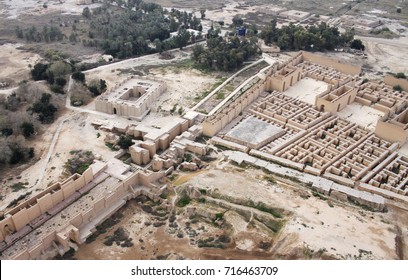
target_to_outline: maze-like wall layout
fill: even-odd
[[[281,66],[264,81],[265,91],[251,104],[242,110],[241,115],[226,128],[234,130],[234,134],[239,134],[239,129],[242,129],[241,133],[251,134],[251,127],[242,125],[249,118],[255,118],[282,131],[277,137],[255,149],[251,141],[259,143],[256,133],[245,142],[229,137],[225,130],[214,138],[214,142],[220,143],[234,149],[239,145],[240,151],[244,146],[248,147],[247,153],[263,158],[279,162],[284,165],[298,169],[352,187],[369,186],[370,190],[380,189],[400,195],[408,196],[408,157],[399,151],[408,138],[408,92],[398,90],[382,82],[364,81],[357,76],[346,73],[343,66],[330,67],[328,62],[321,65],[305,59],[302,55],[297,55],[286,64]],[[335,115],[353,102],[379,110],[386,114],[378,122],[376,129],[372,131]],[[325,82],[330,86],[325,92],[316,94],[315,106],[284,94],[290,83],[290,87],[298,82],[299,72],[301,79],[306,77]],[[223,118],[221,109],[216,118]],[[392,197],[392,193],[388,192],[387,196]]]

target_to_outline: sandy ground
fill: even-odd
[[[346,119],[351,122],[359,125],[374,132],[378,120],[385,114],[380,111],[373,108],[356,103],[352,103],[345,108],[336,114],[340,117]]]
[[[238,14],[246,14],[250,12],[254,12],[256,11],[258,7],[250,7],[240,8],[238,2],[233,1],[233,2],[226,3],[223,8],[215,10],[210,10],[206,11],[206,18],[208,18],[215,21],[224,21],[225,24],[231,24],[232,22],[233,17]],[[200,15],[199,11],[196,15],[196,17]]]
[[[79,149],[92,151],[96,155],[101,155],[104,161],[112,160],[114,156],[118,152],[113,152],[105,146],[104,139],[106,132],[95,130],[91,123],[94,119],[104,119],[102,117],[76,112],[69,112],[53,123],[41,137],[39,140],[35,141],[35,152],[39,159],[32,165],[28,167],[12,180],[9,180],[7,184],[11,185],[18,182],[27,182],[28,184],[26,188],[17,192],[12,192],[8,189],[2,189],[2,195],[6,195],[1,204],[0,209],[4,209],[8,205],[10,201],[16,198],[20,195],[32,190],[32,195],[44,189],[51,184],[61,180],[66,176],[63,167],[65,163],[71,156],[70,151]],[[50,153],[49,162],[47,162],[47,154]],[[54,141],[56,145],[50,147]],[[100,134],[99,138],[97,133]]]
[[[41,1],[33,0],[15,0],[11,1],[7,0],[0,0],[0,17],[16,18],[22,15],[27,15],[34,14],[39,15],[48,13],[59,12],[69,14],[81,14],[83,9],[86,5],[76,5],[76,0],[66,0],[61,3],[63,1],[55,0],[46,0]],[[97,4],[87,5],[91,8],[95,8],[101,5],[96,3]],[[42,5],[47,4],[47,9]]]
[[[242,169],[225,162],[221,162],[209,170],[182,175],[174,184],[189,185],[208,190],[216,190],[220,195],[266,203],[269,206],[285,209],[285,225],[278,235],[266,231],[260,227],[251,228],[241,215],[230,209],[223,215],[229,226],[219,228],[202,221],[191,225],[194,231],[193,235],[189,237],[190,230],[186,229],[186,222],[191,220],[183,214],[183,209],[176,208],[178,227],[171,229],[168,224],[158,227],[152,226],[155,220],[153,216],[145,213],[135,201],[129,202],[122,212],[124,216],[119,223],[90,243],[81,245],[74,257],[81,259],[154,259],[160,256],[165,256],[169,259],[274,259],[279,258],[290,259],[316,257],[317,252],[321,252],[320,258],[353,259],[397,259],[395,240],[398,225],[401,229],[404,240],[408,237],[406,226],[408,222],[408,215],[394,208],[387,213],[375,213],[350,205],[334,201],[326,201],[312,195],[310,191],[304,187],[292,186],[283,183],[273,184],[265,182],[263,171],[252,169]],[[221,234],[229,234],[232,240],[225,249],[198,248],[196,241]],[[102,243],[120,227],[125,229],[135,246],[128,248],[123,248],[117,245],[107,246]],[[269,242],[271,247],[263,251],[259,248],[260,242]],[[406,245],[402,245],[403,253],[407,253]],[[176,234],[182,232],[182,237]]]
[[[108,90],[112,89],[131,75],[134,75],[138,78],[154,79],[166,83],[167,89],[152,109],[152,111],[160,114],[160,111],[170,111],[176,105],[185,109],[193,106],[195,102],[194,98],[210,88],[217,80],[214,75],[204,74],[198,70],[175,66],[173,65],[189,57],[188,50],[184,51],[176,51],[171,52],[175,57],[169,60],[160,59],[158,54],[149,55],[103,66],[93,70],[86,71],[86,79],[89,81],[93,79],[103,79],[107,81]]]
[[[315,99],[317,95],[327,90],[328,86],[328,84],[322,81],[315,80],[311,78],[307,77],[305,77],[305,78],[301,80],[293,86],[288,89],[288,90],[283,93],[286,95],[295,98],[310,104],[313,105],[315,104]]]
[[[211,87],[217,80],[213,75],[203,74],[199,71],[194,69],[182,69],[175,71],[171,68],[167,72],[165,68],[160,68],[158,69],[153,69],[149,72],[154,78],[166,83],[167,87],[166,92],[162,94],[155,105],[156,111],[159,111],[158,108],[165,111],[170,111],[176,104],[184,108],[191,108],[196,102],[194,98],[201,95],[205,90],[212,88]]]
[[[173,51],[174,58],[167,60],[159,58],[159,54],[154,54],[126,60],[114,63],[113,63],[90,70],[84,72],[86,75],[86,80],[89,81],[95,79],[103,79],[107,81],[108,90],[114,87],[132,74],[136,75],[145,74],[142,67],[149,66],[170,65],[171,63],[175,63],[187,58],[188,58],[188,53],[183,52],[179,51]]]
[[[11,86],[15,86],[23,80],[30,78],[30,70],[29,65],[33,66],[41,60],[41,57],[37,54],[32,53],[16,49],[22,46],[21,44],[5,44],[0,46],[0,68],[2,69],[0,72],[0,82],[6,80],[10,82]]]
[[[365,211],[355,207],[336,202],[331,202],[331,207],[328,202],[312,196],[307,199],[300,197],[300,193],[309,191],[302,187],[293,187],[285,185],[272,185],[265,182],[261,171],[250,169],[238,173],[227,165],[220,170],[212,170],[207,173],[203,173],[190,180],[188,184],[208,189],[218,189],[220,193],[235,197],[243,197],[257,201],[261,201],[269,205],[285,209],[295,213],[289,219],[279,239],[274,244],[282,242],[286,245],[279,249],[289,253],[292,249],[306,245],[316,251],[325,249],[331,255],[337,258],[353,258],[360,255],[362,250],[373,253],[366,258],[381,259],[393,259],[397,258],[395,251],[395,234],[392,222],[392,213],[374,213]],[[250,186],[252,192],[247,192]]]
[[[408,73],[408,60],[404,58],[406,54],[406,50],[408,49],[408,37],[401,37],[397,39],[386,39],[369,37],[365,37],[357,36],[357,38],[361,39],[366,47],[365,51],[368,56],[367,62],[373,69],[373,71],[384,73],[390,71],[395,73],[400,72]]]
[[[261,241],[269,241],[268,237],[264,235],[255,233],[249,235],[244,232],[238,233],[236,239],[224,249],[206,248],[198,248],[198,246],[194,245],[197,240],[202,240],[211,237],[215,238],[225,233],[224,229],[214,227],[210,224],[202,221],[192,224],[187,228],[186,224],[190,219],[181,215],[176,221],[177,227],[173,229],[167,225],[154,227],[155,217],[144,212],[141,208],[135,201],[130,201],[122,211],[124,216],[118,224],[108,230],[107,233],[98,236],[96,240],[90,243],[79,246],[79,250],[75,254],[75,258],[84,260],[91,259],[135,260],[164,259],[254,259],[261,257],[267,258],[267,254],[256,248]],[[112,236],[113,232],[119,228],[123,228],[132,240],[134,246],[128,248],[124,248],[115,244],[108,246],[103,243],[108,236]],[[242,227],[245,223],[240,217],[233,214],[226,214],[226,218],[230,221],[232,225]],[[182,236],[177,236],[177,233],[182,233]]]

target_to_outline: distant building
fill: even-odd
[[[246,28],[242,27],[241,27],[236,30],[236,34],[239,36],[245,36],[246,34]]]
[[[309,17],[310,15],[310,13],[296,10],[288,10],[290,11],[286,11],[279,13],[280,18],[281,17],[286,18],[293,20],[300,21],[305,19]]]
[[[266,7],[261,7],[257,9],[258,11],[258,12],[267,14],[277,16],[282,12],[286,11],[286,8],[283,8],[275,6],[270,6]]]
[[[94,1],[92,0],[76,0],[76,4],[79,5],[88,5],[94,3]]]

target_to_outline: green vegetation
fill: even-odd
[[[66,76],[72,72],[72,67],[67,63],[63,61],[58,56],[57,60],[52,62],[48,64],[40,63],[36,63],[31,71],[32,78],[36,81],[41,80],[45,80],[49,83],[51,91],[58,93],[64,93],[63,89],[67,82]]]
[[[271,220],[267,220],[269,221],[262,221],[263,224],[275,233],[278,233],[281,229],[283,225],[283,222],[281,221]]]
[[[29,138],[30,136],[34,134],[35,130],[34,129],[34,125],[30,122],[23,122],[21,126],[20,127],[25,138]]]
[[[50,94],[44,93],[43,93],[40,99],[36,101],[33,105],[33,107],[29,109],[38,114],[38,118],[41,122],[42,123],[52,123],[54,120],[54,115],[57,110],[57,108],[51,103],[50,102],[52,96]]]
[[[24,199],[30,195],[31,195],[32,191],[25,193],[21,195],[17,198],[11,201],[7,207],[8,208],[10,208],[16,206],[20,201]]]
[[[85,77],[84,73],[83,73],[80,71],[76,71],[72,74],[72,78],[76,81],[81,83],[85,83]]]
[[[387,38],[391,39],[392,38],[398,37],[398,35],[393,32],[387,27],[384,27],[380,29],[376,29],[370,32],[371,34],[376,35],[380,37]]]
[[[265,175],[264,178],[265,180],[273,184],[276,184],[277,182],[273,176],[271,175]]]
[[[176,206],[181,208],[186,206],[191,202],[191,198],[188,195],[186,191],[187,190],[183,190],[180,195],[180,197],[177,202],[176,205]]]
[[[33,26],[28,29],[23,30],[18,25],[15,29],[15,33],[18,39],[24,39],[28,42],[44,42],[48,43],[51,42],[62,41],[64,37],[64,35],[60,29],[59,27],[53,26],[49,27],[45,25],[40,32],[35,26]]]
[[[342,35],[336,27],[331,27],[324,23],[322,23],[318,26],[312,26],[304,27],[300,25],[296,25],[292,24],[278,28],[276,20],[273,20],[270,24],[263,29],[260,35],[261,38],[264,39],[266,44],[270,44],[273,43],[280,47],[281,50],[314,50],[316,51],[333,50],[337,47],[346,46],[353,40],[354,34],[353,32],[349,31]]]
[[[122,247],[131,247],[134,245],[132,241],[132,238],[129,238],[129,234],[122,228],[121,227],[117,229],[116,229],[113,234],[112,236],[106,236],[105,238],[104,245],[108,246],[112,246],[113,244],[114,243]]]
[[[403,89],[402,88],[400,85],[395,85],[393,88],[393,90],[397,91],[402,92]]]
[[[313,196],[318,198],[324,201],[326,201],[328,198],[322,194],[316,191],[312,191],[312,194]]]
[[[225,245],[231,242],[231,238],[228,236],[224,234],[225,235],[221,235],[216,239],[213,237],[209,237],[205,239],[201,239],[197,241],[197,246],[200,248],[216,248],[223,249],[227,246]]]
[[[107,53],[119,58],[124,58],[152,53],[165,51],[175,47],[183,48],[190,40],[193,42],[197,39],[195,35],[191,35],[186,29],[190,28],[200,31],[202,30],[201,21],[191,13],[182,12],[173,8],[171,11],[165,10],[159,5],[154,3],[146,3],[141,0],[124,2],[124,1],[111,1],[95,9],[84,8],[83,15],[89,25],[88,38],[81,40],[85,46],[96,47],[100,48]],[[122,9],[119,9],[109,5],[114,2]],[[170,32],[178,32],[173,38],[170,38]],[[149,46],[149,42],[154,44],[154,48]]]
[[[78,173],[79,174],[83,174],[84,171],[89,168],[89,166],[93,163],[94,159],[94,154],[90,151],[77,150],[75,151],[71,151],[74,153],[70,153],[74,156],[70,159],[68,159],[64,166],[64,167],[70,175]]]
[[[238,68],[246,61],[258,53],[257,41],[256,37],[245,38],[241,39],[237,37],[231,37],[226,40],[223,38],[218,36],[218,32],[214,35],[210,35],[212,31],[209,31],[209,37],[207,40],[207,46],[206,50],[202,45],[195,45],[193,48],[192,58],[199,67],[208,70],[216,70],[231,71]]]
[[[283,218],[283,211],[282,209],[270,207],[265,204],[266,203],[260,202],[255,203],[254,201],[250,200],[247,203],[243,204],[242,205],[257,209],[263,212],[264,212],[268,213],[272,215],[276,218]]]
[[[25,184],[24,184],[20,182],[16,183],[10,186],[10,187],[14,193],[15,192],[16,192],[20,190],[25,188]]]
[[[127,149],[135,143],[132,141],[132,137],[128,135],[124,136],[125,135],[121,135],[118,140],[116,144],[123,149],[127,150]]]
[[[114,151],[118,151],[119,149],[116,148],[114,144],[109,143],[105,143],[105,147],[106,145],[110,150]]]
[[[98,79],[100,80],[94,80],[90,81],[87,87],[88,89],[93,95],[95,97],[106,91],[107,88],[106,81],[102,79]]]
[[[364,45],[360,39],[355,39],[351,42],[350,47],[353,49],[355,49],[363,51],[365,50],[365,46]]]

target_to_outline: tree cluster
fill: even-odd
[[[106,81],[102,79],[98,79],[100,80],[92,80],[87,87],[88,87],[89,90],[93,95],[95,97],[106,91],[107,88]]]
[[[197,45],[193,47],[193,53],[192,58],[198,65],[204,68],[209,69],[229,71],[236,69],[242,65],[244,61],[245,61],[257,54],[258,50],[256,37],[248,38],[250,39],[245,38],[231,37],[226,39],[217,36],[207,39],[207,48],[205,48],[201,45]]]
[[[34,26],[24,30],[17,26],[15,30],[16,36],[20,39],[24,39],[29,42],[46,42],[46,43],[58,41],[64,40],[63,39],[65,35],[62,32],[59,27],[54,26],[48,27],[49,26],[44,26],[41,31],[39,30]]]
[[[311,26],[305,27],[292,24],[277,29],[276,20],[273,20],[270,24],[263,29],[260,36],[265,42],[267,44],[275,43],[282,50],[317,50],[315,51],[333,50],[338,47],[345,46],[349,44],[353,39],[354,33],[351,31],[341,34],[337,28],[328,26],[325,22],[317,26]]]
[[[126,136],[122,135],[121,135],[118,140],[116,144],[121,148],[126,150],[131,146],[135,143],[132,140],[131,136],[127,135]]]
[[[173,40],[167,40],[170,36],[170,32],[191,28],[197,30],[202,30],[201,21],[191,13],[184,12],[174,9],[170,11],[165,10],[159,5],[152,3],[146,3],[142,1],[129,1],[125,3],[122,1],[113,1],[127,9],[120,13],[114,13],[106,5],[92,10],[91,15],[86,12],[85,13],[90,20],[89,40],[83,40],[84,45],[89,46],[98,47],[102,49],[107,53],[119,58],[125,58],[133,56],[142,55],[168,49],[175,46],[180,47],[185,45],[187,35],[184,33]],[[156,48],[152,48],[150,44],[154,42]],[[190,38],[188,34],[187,43]]]
[[[36,103],[45,103],[50,105],[50,96],[45,96],[40,86],[36,84],[22,83],[11,95],[1,98],[0,103],[0,164],[15,164],[24,162],[34,156],[34,149],[27,146],[25,139],[29,139],[35,136],[40,130],[40,116],[42,113],[44,120],[51,115],[48,112],[56,110],[54,105],[48,107],[43,105],[40,106]],[[38,117],[33,117],[34,112],[32,107],[38,108]],[[30,103],[35,105],[30,107]]]
[[[46,80],[50,84],[50,88],[53,92],[60,93],[64,93],[63,89],[67,82],[66,76],[72,72],[72,66],[62,60],[58,60],[49,64],[39,63],[35,64],[31,72],[32,77],[35,81],[42,80]]]
[[[34,157],[34,148],[30,147],[25,147],[25,140],[23,136],[11,136],[6,138],[4,137],[0,137],[0,163],[3,164],[12,164],[12,165],[20,163]]]
[[[54,116],[57,110],[57,108],[51,103],[50,102],[51,98],[51,94],[43,93],[40,99],[35,102],[31,108],[28,109],[32,111],[32,112],[38,114],[38,119],[39,119],[41,123],[52,123],[54,120]]]

